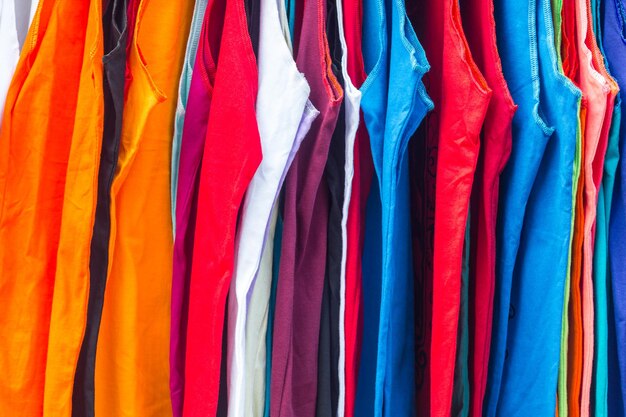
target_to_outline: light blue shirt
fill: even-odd
[[[537,0],[494,0],[494,9],[498,46],[504,75],[513,99],[518,105],[512,124],[512,149],[508,163],[501,176],[497,228],[496,286],[494,296],[493,321],[488,378],[484,402],[484,413],[486,417],[495,417],[500,399],[507,343],[510,309],[513,274],[517,258],[526,206],[548,141],[554,130],[546,124],[539,112],[540,102],[540,87],[538,69],[537,25],[536,20]]]
[[[363,4],[363,51],[365,67],[368,76],[361,89],[362,97],[361,105],[369,135],[376,176],[373,182],[368,202],[363,267],[364,332],[358,381],[355,414],[359,416],[398,416],[415,414],[414,304],[408,160],[407,149],[409,140],[433,104],[427,95],[421,79],[429,67],[423,50],[406,15],[404,2],[399,0],[365,0]]]
[[[175,116],[174,135],[172,143],[171,170],[171,212],[173,229],[175,234],[176,226],[176,200],[181,146],[184,122],[189,91],[191,83],[192,75],[197,53],[202,24],[207,6],[208,0],[196,0],[191,24],[179,86],[177,106]]]
[[[537,47],[531,74],[539,79],[539,103],[540,113],[553,128],[553,132],[543,151],[537,154],[540,162],[524,214],[523,226],[513,272],[506,344],[506,351],[497,410],[497,416],[546,416],[555,414],[565,282],[567,277],[573,207],[573,191],[579,110],[581,93],[559,69],[553,34],[551,0],[531,0],[529,14]],[[515,153],[531,151],[517,148]]]

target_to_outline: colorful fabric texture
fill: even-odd
[[[0,0],[0,370],[0,415],[23,417],[307,417],[498,416],[626,417],[626,167],[626,127],[621,88],[626,88],[626,0],[88,0]]]

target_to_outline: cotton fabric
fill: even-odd
[[[7,94],[12,77],[19,59],[20,52],[19,33],[16,24],[16,17],[15,0],[3,0],[0,4],[0,54],[3,58],[0,68],[0,114],[2,115]],[[0,116],[0,124],[2,119]]]
[[[263,415],[267,407],[266,400],[266,389],[269,390],[269,386],[266,382],[271,370],[271,350],[266,342],[273,322],[270,318],[270,294],[276,281],[273,277],[279,265],[273,266],[275,248],[274,243],[274,238],[277,232],[278,209],[278,200],[275,201],[264,238],[263,248],[257,273],[250,291],[250,297],[246,319],[245,368],[245,375],[252,375],[244,380],[244,414],[249,415]],[[304,138],[307,134],[312,123],[319,113],[307,99],[293,145],[289,153],[285,167],[281,177],[282,183]],[[276,251],[279,258],[280,247]]]
[[[529,12],[537,28],[537,57],[540,101],[542,113],[554,131],[544,150],[536,179],[528,199],[513,278],[507,339],[507,354],[502,380],[498,414],[511,415],[545,415],[553,413],[556,408],[556,396],[560,350],[560,337],[564,290],[567,270],[571,229],[573,176],[576,150],[577,118],[581,93],[559,70],[553,36],[551,4],[549,0],[539,0]],[[541,370],[539,374],[529,373],[529,369]],[[530,397],[522,393],[532,393]],[[539,321],[538,317],[546,318]]]
[[[460,300],[463,247],[469,202],[480,142],[479,136],[491,94],[487,84],[473,61],[460,21],[460,10],[457,2],[450,1],[437,3],[417,2],[423,14],[418,20],[425,49],[433,70],[428,76],[427,88],[435,104],[435,112],[428,117],[425,124],[426,133],[437,145],[437,153],[432,273],[432,333],[427,364],[430,368],[429,404],[420,404],[418,410],[434,416],[449,415],[451,410]]]
[[[245,363],[246,325],[249,308],[248,297],[253,288],[261,259],[267,230],[272,210],[282,183],[292,149],[300,146],[295,143],[298,127],[303,116],[310,90],[304,76],[299,72],[282,32],[276,0],[263,0],[260,5],[260,25],[258,59],[258,77],[259,89],[256,102],[256,109],[263,159],[249,185],[243,204],[237,238],[235,245],[236,254],[234,271],[229,298],[229,378],[229,416],[249,415],[243,407],[246,401],[244,387],[247,379],[255,374],[247,374]]]
[[[254,108],[258,86],[256,61],[247,28],[243,1],[226,2],[220,51],[200,173],[198,197],[198,215],[196,223],[190,285],[185,370],[185,398],[183,406],[183,417],[216,414],[218,407],[218,398],[221,376],[223,335],[227,296],[234,265],[235,238],[237,215],[243,201],[244,193],[262,158],[260,140]],[[236,81],[242,92],[236,96],[230,95],[230,89]],[[224,236],[219,241],[213,236]]]
[[[177,200],[176,213],[178,229],[174,237],[174,246],[171,302],[170,361],[170,391],[174,417],[182,416],[185,384],[185,361],[190,285],[194,244],[194,235],[198,211],[198,199],[200,171],[213,95],[217,63],[220,51],[220,32],[223,23],[225,4],[222,0],[208,2],[204,12],[201,31],[198,41],[198,48],[190,83],[181,139],[179,161],[182,166],[178,173]]]
[[[20,416],[55,413],[59,409],[69,412],[73,366],[76,359],[84,326],[84,315],[74,313],[84,311],[87,300],[88,249],[95,198],[97,159],[101,137],[101,103],[98,99],[98,88],[91,88],[91,75],[96,79],[95,86],[101,85],[101,67],[84,53],[86,45],[98,45],[98,34],[93,25],[87,35],[91,2],[76,3],[64,0],[43,0],[28,36],[7,95],[0,134],[0,252],[0,300],[3,310],[0,326],[1,349],[0,366],[6,376],[0,384],[0,414]],[[77,301],[66,311],[62,302],[68,299]],[[85,192],[92,197],[72,203]],[[76,119],[77,111],[92,117]],[[77,248],[70,244],[74,239],[82,243]],[[87,138],[78,133],[96,132]],[[68,266],[60,271],[57,279],[57,266]]]
[[[339,347],[340,343],[339,326],[339,313],[341,301],[342,251],[342,209],[344,197],[346,150],[345,102],[342,102],[338,113],[337,120],[330,143],[322,181],[320,186],[327,195],[328,203],[326,261],[321,303],[321,310],[318,350],[316,414],[318,417],[337,414],[339,393]],[[342,89],[346,88],[342,72],[342,51],[339,38],[339,28],[337,14],[337,1],[329,0],[326,2],[327,18],[326,32],[331,62],[332,71]]]
[[[614,103],[603,169],[602,181],[598,189],[598,198],[596,232],[593,260],[594,304],[596,311],[594,323],[594,337],[596,341],[596,346],[594,350],[594,363],[591,398],[590,402],[593,409],[593,414],[597,416],[606,416],[608,412],[609,356],[609,322],[608,317],[610,304],[608,291],[610,279],[609,271],[608,238],[608,230],[616,170],[619,159],[619,135],[621,119],[621,102],[617,93]],[[593,20],[593,29],[598,47],[602,54],[602,60],[609,76],[610,70],[604,49],[602,31],[602,16],[601,2],[594,0],[590,2]]]
[[[389,2],[385,4],[364,1],[363,42],[363,54],[365,67],[368,77],[361,87],[363,115],[368,131],[375,176],[368,201],[363,256],[363,319],[365,323],[356,396],[355,414],[361,416],[388,416],[413,413],[415,409],[413,398],[415,385],[414,352],[414,316],[413,273],[410,256],[411,250],[409,208],[410,201],[407,152],[409,140],[432,105],[421,80],[429,68],[423,49],[414,32],[402,2]]]
[[[294,31],[294,53],[299,70],[304,74],[311,88],[310,101],[320,114],[313,123],[294,160],[285,179],[282,246],[276,294],[275,315],[281,319],[274,322],[272,347],[270,399],[270,416],[314,416],[317,393],[317,364],[321,311],[321,301],[324,281],[328,216],[328,193],[321,184],[324,167],[343,96],[343,92],[330,67],[331,63],[326,36],[326,3],[320,0],[303,3],[302,20],[297,20]]]
[[[471,216],[470,271],[468,286],[470,305],[469,322],[472,345],[469,358],[470,389],[470,416],[482,417],[483,412],[483,398],[486,390],[493,315],[493,304],[496,281],[495,265],[498,254],[496,250],[496,229],[500,176],[508,160],[511,150],[511,126],[516,107],[512,99],[502,72],[502,66],[497,47],[495,22],[493,12],[493,1],[464,1],[460,3],[467,40],[476,64],[483,75],[492,92],[481,133],[481,141],[472,193],[470,210]]]
[[[345,416],[354,417],[355,398],[356,394],[362,329],[362,260],[365,223],[365,209],[373,174],[373,165],[367,131],[362,117],[360,117],[354,140],[353,175],[346,227],[347,239],[346,243],[345,284],[344,330],[345,340]],[[342,3],[344,30],[348,52],[345,66],[352,82],[359,88],[366,79],[362,49],[362,5],[361,1],[347,0]],[[348,103],[350,100],[350,89],[348,85],[346,94]],[[344,205],[344,219],[346,214]],[[339,406],[339,413],[343,412]]]
[[[348,219],[352,196],[352,187],[355,169],[354,152],[357,132],[360,122],[360,106],[361,94],[355,85],[349,70],[348,56],[349,52],[346,35],[344,6],[342,0],[338,0],[336,4],[338,27],[338,36],[342,51],[341,58],[341,68],[344,92],[345,136],[345,154],[344,177],[341,222],[342,248],[340,270],[340,298],[338,323],[339,329],[338,388],[338,398],[337,413],[338,417],[344,417],[346,410],[346,320],[346,277],[348,242]]]
[[[537,13],[536,2],[525,4],[521,2],[494,1],[494,14],[496,22],[497,38],[504,74],[514,101],[518,106],[512,124],[512,147],[509,161],[501,176],[497,232],[496,284],[493,313],[494,317],[490,353],[488,382],[484,403],[484,414],[490,417],[497,415],[505,365],[505,357],[511,301],[511,295],[515,263],[518,253],[526,207],[548,140],[555,130],[545,122],[540,110],[540,85],[537,72],[538,53],[536,17]]]
[[[204,16],[207,9],[208,0],[196,0],[192,17],[189,35],[185,52],[185,59],[183,65],[178,92],[178,98],[175,119],[174,135],[172,143],[171,193],[172,219],[174,234],[176,234],[176,215],[177,193],[180,159],[182,137],[184,130],[185,115],[188,103],[194,67],[199,46],[203,28]]]
[[[95,362],[95,415],[121,415],[172,416],[172,407],[169,394],[169,371],[170,307],[172,267],[172,235],[169,198],[170,154],[176,93],[193,5],[189,2],[165,2],[158,0],[141,0],[138,5],[130,52],[127,56],[131,77],[124,103],[123,123],[117,167],[111,188],[111,229],[107,283]]]
[[[626,311],[624,301],[624,251],[626,246],[620,242],[619,236],[623,236],[625,228],[625,191],[626,167],[621,159],[617,168],[613,201],[609,226],[609,242],[612,306],[612,315],[609,311],[609,371],[609,390],[607,394],[608,408],[609,415],[622,416],[626,415],[626,389],[621,381],[626,381],[626,355],[624,351],[624,338],[626,334]],[[604,18],[603,31],[604,45],[607,59],[613,75],[621,86],[626,79],[624,54],[625,46],[621,29],[624,22],[624,16],[621,10],[622,3],[617,1],[608,1],[602,5]],[[624,155],[626,151],[626,126],[622,123],[620,127],[619,140],[619,149],[620,155]],[[622,120],[624,117],[624,106],[622,106]],[[623,97],[622,91],[619,97]]]
[[[578,15],[587,17],[579,19],[579,39],[585,39],[589,47],[588,52],[583,48],[587,56],[591,55],[591,72],[602,87],[602,95],[597,99],[590,94],[590,104],[586,126],[585,135],[589,134],[585,143],[584,161],[585,167],[585,198],[584,202],[585,216],[583,248],[582,307],[583,319],[583,368],[580,403],[582,417],[589,417],[594,351],[595,347],[594,336],[594,302],[592,272],[598,192],[602,178],[604,159],[613,110],[613,103],[618,90],[617,86],[607,72],[593,32],[593,23],[591,16],[590,0],[577,2]],[[595,126],[596,121],[594,115],[596,104],[600,126]],[[583,82],[582,87],[584,92],[585,86]]]
[[[102,138],[94,142],[101,142],[97,182],[97,198],[90,245],[89,266],[89,296],[87,308],[86,326],[74,377],[72,399],[72,416],[94,416],[94,378],[96,350],[105,292],[109,256],[110,218],[110,193],[117,163],[122,124],[127,34],[126,29],[127,25],[126,18],[127,8],[125,2],[120,0],[113,0],[104,4],[105,9],[96,11],[96,18],[101,18],[101,23],[94,23],[103,36],[102,79],[103,109],[102,124]],[[93,107],[93,96],[83,105]],[[99,90],[99,85],[92,85],[93,90]]]

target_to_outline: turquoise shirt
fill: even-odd
[[[458,325],[458,334],[457,338],[458,342],[454,380],[454,386],[451,413],[452,417],[465,417],[469,416],[470,399],[469,362],[469,286],[470,256],[472,256],[471,245],[471,236],[470,232],[471,220],[470,212],[468,211],[464,244],[462,271],[460,306]]]
[[[173,229],[175,234],[176,226],[176,201],[181,143],[188,96],[191,82],[193,69],[195,62],[204,15],[207,7],[208,0],[196,0],[188,38],[183,66],[179,85],[177,106],[175,116],[174,135],[172,143],[171,170],[171,212]]]
[[[609,383],[608,370],[609,366],[608,357],[609,352],[608,347],[608,284],[611,278],[609,265],[608,238],[609,223],[617,166],[619,158],[619,135],[621,120],[621,104],[618,96],[615,102],[605,158],[603,172],[603,178],[598,191],[598,199],[596,223],[596,231],[593,264],[595,338],[592,392],[592,401],[593,415],[597,417],[608,417],[608,387]],[[600,0],[591,0],[594,31],[598,46],[602,53],[607,71],[609,71],[609,66],[604,54],[601,19]]]

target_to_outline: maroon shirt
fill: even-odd
[[[317,391],[317,364],[321,306],[326,262],[329,197],[327,187],[320,186],[328,154],[330,142],[337,120],[343,93],[330,68],[331,63],[326,36],[326,5],[324,0],[304,0],[297,11],[298,23],[294,41],[297,67],[304,73],[311,88],[310,100],[320,113],[303,142],[291,166],[285,181],[282,248],[277,288],[276,309],[274,328],[270,396],[271,417],[314,417]]]

